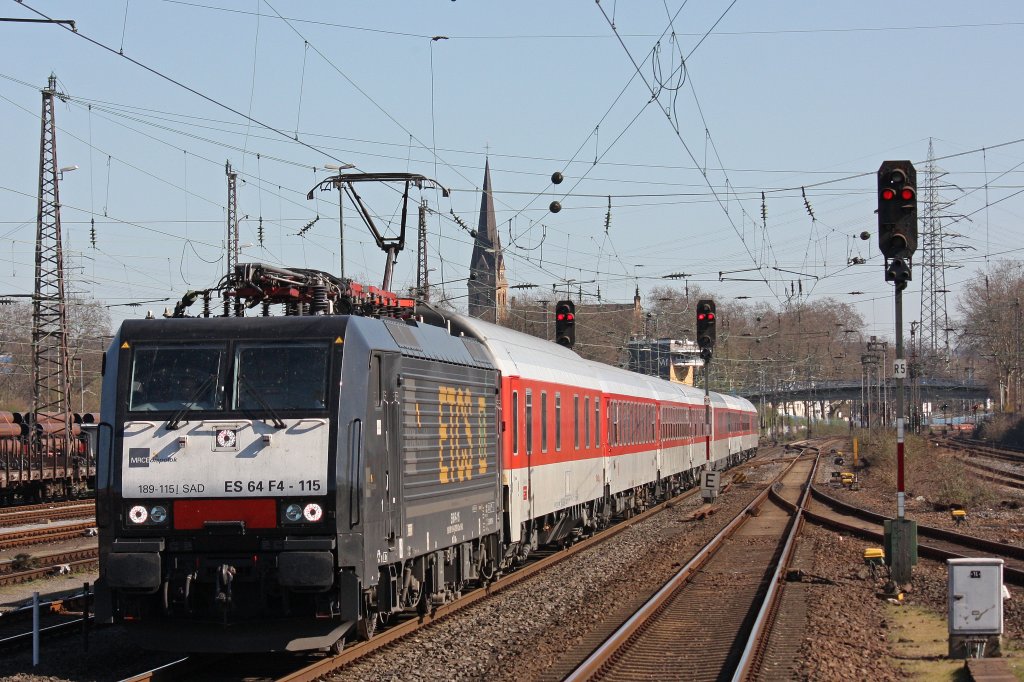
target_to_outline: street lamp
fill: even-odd
[[[341,183],[339,179],[335,184],[338,190],[339,204],[339,265],[340,263],[339,277],[344,279],[344,240],[343,217],[343,191]],[[340,171],[355,168],[355,164],[346,163],[342,164],[325,164],[322,169],[337,171],[340,179]]]

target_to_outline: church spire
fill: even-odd
[[[485,162],[485,168],[479,219],[470,266],[469,297],[469,315],[487,321],[500,322],[505,314],[507,298],[507,283],[504,272],[504,264],[493,199],[489,163],[488,158]]]

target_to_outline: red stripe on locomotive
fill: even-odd
[[[173,522],[176,530],[202,529],[205,522],[241,521],[245,523],[246,528],[275,528],[277,524],[276,502],[272,499],[198,499],[194,500],[175,500],[173,507]]]

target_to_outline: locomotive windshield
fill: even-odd
[[[328,378],[327,371],[329,346],[322,343],[286,343],[262,344],[247,343],[237,345],[235,355],[234,410],[252,410],[323,409],[326,405]]]
[[[136,348],[133,357],[129,411],[204,410],[221,409],[222,397],[218,391],[220,374],[226,352],[224,346],[198,345],[176,345],[172,346],[152,346]]]

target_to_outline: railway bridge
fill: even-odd
[[[868,383],[858,380],[790,382],[762,391],[756,390],[739,393],[756,404],[763,400],[770,403],[815,401],[865,401],[867,393],[888,395],[893,400],[896,394],[896,380],[888,379],[883,382]],[[918,379],[915,385],[905,381],[904,390],[907,399],[915,391],[921,402],[943,402],[958,400],[980,402],[990,397],[989,388],[982,382],[941,379]]]
[[[891,424],[895,422],[896,382],[892,378],[882,381],[851,380],[787,382],[771,389],[740,392],[742,396],[761,407],[763,419],[767,409],[774,415],[784,414],[819,419],[843,418],[858,422],[863,426],[880,423]],[[911,427],[930,421],[929,415],[949,419],[973,415],[977,405],[985,403],[991,396],[988,386],[980,382],[949,379],[918,379],[914,382],[906,381],[903,389]]]

